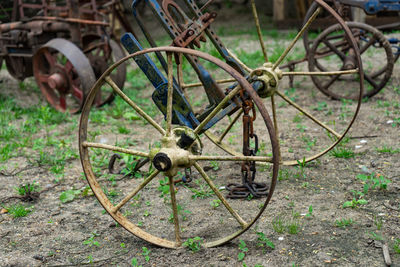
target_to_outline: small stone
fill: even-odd
[[[360,167],[361,171],[367,174],[371,174],[372,173],[366,166],[362,165],[358,166]]]
[[[280,241],[284,240],[284,237],[278,237],[279,242]]]
[[[360,143],[365,144],[363,143],[367,143],[367,140],[363,140],[365,139],[361,140],[360,139]]]
[[[34,255],[33,258],[34,259],[44,262],[46,260],[44,256],[40,255]]]

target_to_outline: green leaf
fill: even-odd
[[[363,205],[368,204],[368,201],[364,199],[360,199],[356,202],[358,202],[358,204]]]
[[[343,204],[343,208],[353,207],[351,206],[353,206],[353,202],[351,201],[347,201]]]
[[[370,187],[370,185],[369,184],[365,184],[363,188],[363,192],[364,194],[368,193],[368,191]]]
[[[245,257],[245,253],[241,252],[239,252],[238,255],[238,261],[243,261]]]
[[[273,242],[269,240],[266,240],[265,243],[267,246],[273,249],[275,248],[275,246]]]
[[[139,117],[136,113],[132,112],[127,112],[123,114],[123,116],[125,119],[132,120],[140,120],[140,115]]]
[[[359,174],[358,173],[357,178],[362,180],[365,181],[368,179],[368,176],[363,174]]]
[[[80,190],[76,190],[70,189],[71,190],[67,190],[61,193],[59,198],[62,203],[67,203],[73,201],[76,195],[80,194],[81,192]]]

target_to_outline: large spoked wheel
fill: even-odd
[[[268,47],[264,44],[260,29],[254,0],[252,2],[253,12],[258,28],[261,49],[263,52],[265,63],[262,67],[252,66],[252,62],[241,62],[242,67],[249,72],[250,80],[263,83],[265,87],[258,91],[259,95],[267,99],[264,103],[272,112],[275,130],[280,139],[281,165],[294,165],[311,161],[318,158],[331,150],[343,139],[355,120],[360,108],[364,86],[362,65],[357,42],[349,28],[336,12],[323,1],[315,0],[316,8],[294,39],[288,43],[282,53],[272,62],[268,62]],[[304,56],[308,53],[296,43],[310,27],[316,27],[315,23],[323,12],[330,14],[336,20],[352,51],[352,58],[356,65],[352,68],[343,69],[341,64],[337,64],[328,70],[312,71],[304,70],[305,65],[296,65],[296,68],[303,68],[298,71],[294,68],[289,71],[283,71],[284,68],[290,66],[291,57],[290,53],[293,49],[299,53],[302,49]],[[352,90],[358,98],[354,101],[329,101],[312,83],[310,77],[326,77],[334,81],[337,77],[353,77]],[[233,149],[225,137],[230,127],[221,133],[217,132],[211,132],[207,135],[217,145],[232,155],[241,155],[240,151]],[[286,77],[295,77],[296,81],[292,87]],[[332,60],[326,56],[323,60]],[[344,86],[338,83],[333,86]],[[234,117],[234,121],[241,117]],[[254,81],[252,86],[257,87]]]
[[[86,96],[90,89],[96,81],[94,73],[89,61],[78,47],[68,40],[58,38],[50,41],[41,47],[35,54],[33,58],[33,70],[36,81],[42,93],[50,104],[59,111],[64,112],[77,113],[82,109]]]
[[[363,64],[364,77],[367,82],[362,98],[368,98],[378,93],[386,84],[389,80],[392,74],[394,65],[394,58],[391,46],[385,36],[378,30],[366,24],[354,22],[346,22],[352,32],[357,42]],[[341,69],[351,69],[358,66],[354,54],[340,26],[341,25],[335,24],[323,31],[313,42],[313,44],[309,51],[308,57],[309,69],[311,72],[316,71],[329,71],[336,66],[341,66]],[[356,84],[358,83],[357,76],[341,76],[340,75],[329,77],[312,77],[314,84],[326,95],[336,100],[347,99],[357,100],[359,95]]]
[[[79,145],[81,161],[88,182],[95,195],[106,211],[122,226],[136,236],[156,245],[169,248],[180,248],[186,239],[197,237],[196,241],[208,248],[226,243],[249,229],[261,215],[269,203],[275,188],[279,165],[279,148],[272,123],[265,107],[247,80],[227,64],[205,53],[185,48],[167,47],[159,47],[141,51],[126,57],[106,70],[89,93],[81,115],[79,130]],[[199,117],[191,119],[195,126],[191,127],[174,124],[186,111],[182,92],[172,89],[178,79],[181,61],[176,58],[195,56],[198,62],[214,70],[212,75],[218,72],[226,73],[236,81],[219,104],[215,106],[199,121],[195,122]],[[253,104],[258,120],[254,119],[256,129],[262,126],[263,131],[257,142],[263,145],[264,151],[269,151],[269,155],[231,156],[217,148],[202,134],[232,103],[240,101],[240,97]],[[110,76],[114,69],[128,60],[135,59],[141,62],[147,58],[155,58],[155,52],[167,55],[168,76],[165,83],[157,83],[157,91],[149,90],[152,86],[145,75],[140,71],[136,72],[134,90],[123,93]],[[227,183],[240,182],[242,178],[241,165],[245,162],[254,162],[258,167],[259,163],[269,163],[271,167],[257,168],[257,181],[262,188],[264,197],[255,198],[250,201],[226,198],[223,189]],[[125,110],[119,127],[124,127],[123,131],[108,130],[91,113],[91,108],[95,103],[96,94],[105,87],[112,88],[117,95],[118,110]],[[148,160],[151,164],[144,165],[134,176],[145,178],[128,179],[109,174],[100,163],[117,151],[126,163],[125,171],[134,168],[138,161]],[[206,97],[202,91],[189,95],[190,106],[196,106],[196,99]],[[241,146],[243,129],[237,129],[231,140]],[[150,99],[151,95],[153,99],[161,101],[166,117],[159,111]],[[186,181],[190,178],[191,182],[184,185],[175,185],[184,172]],[[147,71],[154,78],[155,73],[148,67]],[[123,105],[131,110],[126,111]]]
[[[89,60],[94,72],[97,79],[102,75],[107,68],[125,56],[125,54],[121,47],[118,43],[111,39],[102,39],[100,36],[94,35],[83,36],[83,51]],[[119,67],[114,70],[110,77],[114,80],[117,86],[122,89],[124,85],[126,77],[126,65],[122,63]],[[99,93],[96,98],[95,103],[97,107],[99,107],[112,102],[115,96],[113,91],[104,91]]]

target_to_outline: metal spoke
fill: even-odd
[[[118,211],[132,198],[149,183],[155,177],[161,172],[157,170],[155,170],[137,187],[122,200],[115,206],[112,209],[112,213],[116,213]]]
[[[332,85],[339,77],[339,75],[335,75],[322,87],[325,89],[326,89]]]
[[[106,78],[105,76],[105,80],[121,98],[125,100],[132,108],[148,122],[162,134],[164,135],[165,134],[165,130],[155,121],[147,114],[137,105],[126,95],[122,92],[122,91],[114,82],[108,75]]]
[[[171,52],[167,52],[168,75],[168,82],[167,103],[166,119],[167,120],[166,127],[166,135],[169,136],[171,135],[172,124],[173,102],[173,65],[172,58],[173,54]]]
[[[236,86],[214,109],[199,125],[195,128],[194,132],[195,134],[199,134],[199,133],[210,120],[226,105],[228,101],[234,97],[241,89],[241,86]]]
[[[56,60],[53,55],[52,55],[48,49],[47,49],[45,53],[44,51],[44,55],[46,59],[50,66],[54,66],[56,64]]]
[[[243,109],[240,109],[240,111],[238,113],[230,123],[226,129],[225,130],[223,134],[219,137],[218,142],[219,143],[221,143],[224,138],[229,132],[233,126],[235,124],[242,114],[243,113]]]
[[[307,117],[323,128],[330,132],[330,133],[334,135],[339,139],[343,136],[341,135],[322,122],[316,118],[310,113],[302,108],[298,105],[283,94],[278,91],[275,92],[280,96],[280,97],[291,105],[295,108],[300,111]]]
[[[171,203],[173,211],[173,215],[175,232],[175,237],[177,245],[178,248],[181,244],[180,229],[179,225],[178,210],[176,200],[174,184],[174,181],[172,176],[170,176],[169,178],[168,176],[170,189],[171,199]]]
[[[357,69],[354,69],[350,70],[337,71],[317,72],[283,72],[283,76],[297,76],[295,75],[304,76],[329,76],[338,75],[355,74],[359,72],[359,70]]]
[[[265,162],[273,162],[271,157],[257,156],[246,156],[242,155],[222,156],[212,156],[214,155],[208,156],[209,155],[202,156],[193,155],[189,156],[190,161],[191,160],[200,161],[246,161]]]
[[[296,43],[314,20],[315,20],[321,10],[321,7],[318,7],[318,8],[313,14],[300,31],[296,36],[289,46],[286,49],[283,53],[274,64],[272,68],[272,70],[275,70],[285,58],[287,55],[289,53]]]
[[[65,95],[61,94],[59,100],[59,101],[61,108],[65,110],[67,108],[66,97]]]
[[[259,42],[262,50],[265,61],[266,62],[268,62],[268,59],[266,49],[263,41],[261,29],[259,20],[257,12],[256,5],[254,0],[251,0],[252,11],[254,20],[256,25],[257,33],[259,38]]]
[[[149,158],[149,154],[144,152],[128,149],[123,148],[115,146],[105,144],[89,142],[84,141],[82,144],[83,147],[99,148],[123,153],[137,156]]]
[[[49,80],[50,75],[46,74],[39,74],[38,77],[39,77],[39,81],[42,82],[48,83],[48,78]]]
[[[202,86],[205,84],[199,82],[199,83],[184,84],[182,81],[182,86],[180,87],[185,88],[190,88]],[[226,79],[216,80],[215,82],[218,84],[229,83],[234,82],[237,80],[233,78],[229,78],[231,79]]]
[[[376,36],[374,35],[368,42],[368,43],[361,48],[360,49],[360,55],[361,55],[372,45],[376,42]]]
[[[185,90],[189,87],[185,87],[185,85],[183,77],[183,66],[182,62],[183,58],[181,53],[178,54],[177,70],[178,84],[180,88],[181,88],[186,99],[186,100],[190,101],[189,100],[188,90]],[[194,110],[192,104],[189,102],[188,102],[191,109]],[[199,86],[202,85],[201,82]]]
[[[224,205],[231,214],[238,222],[242,227],[242,228],[246,228],[248,224],[240,216],[229,204],[225,198],[219,191],[200,165],[196,162],[195,161],[194,166],[197,170],[202,176],[203,178],[214,192]]]
[[[65,69],[66,73],[69,73],[74,67],[70,61],[67,61],[65,65]]]
[[[379,87],[378,86],[378,85],[370,76],[365,73],[364,72],[364,76],[365,80],[366,80],[375,88]]]
[[[323,43],[328,47],[343,60],[347,57],[346,56],[344,53],[339,50],[337,50],[339,49],[327,40],[325,39],[324,38]]]
[[[73,85],[72,88],[72,95],[79,100],[81,100],[82,102],[83,98],[83,91],[78,88],[77,86]]]
[[[228,49],[227,50],[228,54],[244,69],[248,72],[250,73],[254,70],[252,69],[246,65],[233,53]]]

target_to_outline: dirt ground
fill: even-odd
[[[184,248],[175,250],[157,247],[132,235],[111,218],[93,195],[84,176],[78,152],[78,115],[67,115],[64,122],[52,126],[46,125],[30,135],[28,130],[21,135],[28,141],[25,147],[16,149],[10,158],[0,163],[0,266],[141,266],[350,266],[385,266],[381,245],[387,245],[393,266],[400,266],[400,147],[399,143],[400,115],[400,66],[397,62],[391,79],[385,89],[364,103],[357,118],[341,148],[355,153],[347,159],[329,153],[314,161],[303,166],[281,166],[275,191],[265,211],[253,226],[241,236],[219,247],[203,248],[196,252]],[[199,236],[205,241],[221,238],[237,230],[238,224],[210,192],[198,173],[193,169],[193,183],[177,185],[177,197],[182,209],[180,214],[183,241]],[[283,159],[298,160],[315,154],[331,143],[329,136],[299,116],[298,111],[279,100],[278,119],[283,123],[279,130]],[[159,237],[174,240],[173,224],[170,219],[169,199],[162,196],[161,183],[164,177],[158,177],[143,192],[120,212],[140,228]],[[91,136],[95,142],[113,144],[117,143],[136,148],[145,149],[154,144],[156,132],[141,121],[121,118],[122,124],[109,112],[119,107],[117,102],[99,112],[91,115]],[[309,79],[296,79],[295,86],[306,91],[286,92],[304,107],[308,107],[317,116],[325,112],[324,121],[331,121],[338,117],[342,117],[334,127],[340,132],[345,131],[357,104],[330,100],[316,90]],[[111,153],[93,150],[93,168],[108,198],[117,203],[147,175],[144,171],[136,178],[108,174],[107,166]],[[32,79],[28,79],[22,84],[10,77],[3,66],[0,75],[0,95],[4,101],[14,98],[14,105],[23,110],[46,104]],[[240,181],[240,164],[205,162],[202,166],[221,190],[227,183]],[[256,215],[263,204],[263,199],[229,200],[230,204],[246,219]],[[33,194],[33,200],[24,200],[18,197],[16,188],[27,183],[40,185],[39,194]],[[63,159],[63,169],[59,172],[43,160],[46,154],[56,158],[56,151],[68,151],[68,157]],[[226,37],[222,41],[236,45],[238,40],[249,39],[247,43],[241,42],[239,48],[252,50],[257,40],[244,34],[234,37]],[[27,216],[15,218],[9,211],[10,207],[20,203],[32,211]],[[25,113],[7,126],[20,130],[30,115]],[[240,126],[229,140],[232,145],[240,150]],[[204,155],[212,154],[217,148],[203,137]],[[369,180],[361,181],[360,176],[381,181],[360,196]],[[263,151],[271,151],[267,134],[260,137],[260,144],[264,142]],[[259,174],[269,182],[270,169],[260,167]],[[279,36],[268,45],[287,44],[288,40]],[[261,236],[267,237],[274,245],[274,249],[266,245]],[[71,201],[63,201],[66,192],[74,192]],[[43,147],[38,140],[51,140],[52,145]],[[142,91],[139,98],[144,99],[150,96],[148,91]],[[3,142],[17,141],[18,134]],[[126,91],[134,88],[127,80]],[[288,88],[288,80],[282,82],[282,88]],[[153,118],[161,123],[162,117],[158,114]],[[348,202],[353,203],[353,207],[342,207]],[[256,127],[262,127],[259,117]],[[125,125],[129,130],[119,130]],[[365,199],[367,203],[356,202]],[[11,115],[16,116],[15,108]],[[323,104],[320,110],[318,103]]]

